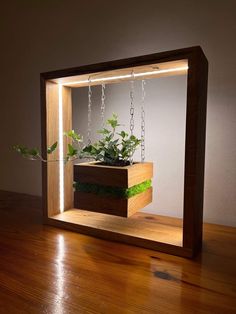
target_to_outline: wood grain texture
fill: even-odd
[[[57,141],[58,143],[59,125],[59,117],[58,108],[59,98],[58,85],[54,83],[47,82],[46,87],[46,133],[46,137],[45,146],[43,149],[43,154],[50,162],[43,166],[47,166],[46,174],[47,172],[46,182],[47,180],[47,201],[48,217],[52,216],[60,212],[59,209],[60,206],[59,201],[59,163],[50,160],[59,159],[59,150],[57,150],[52,154],[48,156],[46,152],[48,147]]]
[[[191,54],[197,51],[202,51],[201,46],[194,46],[192,47],[184,48],[175,50],[167,51],[160,52],[147,55],[140,56],[124,59],[116,60],[105,62],[93,64],[85,65],[77,67],[64,69],[42,73],[42,77],[46,80],[51,80],[57,82],[64,82],[64,79],[69,78],[80,75],[88,75],[86,74],[101,72],[117,70],[136,67],[170,62],[183,60],[187,60]]]
[[[128,219],[122,217],[114,216],[76,209],[73,209],[52,217],[54,220],[63,222],[64,221],[74,224],[75,229],[77,224],[82,227],[88,227],[91,229],[96,229],[96,235],[101,238],[103,231],[113,233],[115,234],[115,240],[118,241],[124,236],[128,236],[134,239],[146,239],[152,241],[161,242],[177,246],[182,246],[182,228],[174,224],[167,224],[163,215],[160,219],[158,215],[154,215],[142,213],[136,213]],[[158,223],[161,218],[163,223]],[[113,238],[111,234],[110,240]],[[138,246],[138,240],[136,244]]]
[[[129,217],[139,210],[143,208],[152,202],[152,188],[149,189],[128,199],[124,198],[112,197],[77,191],[74,192],[74,204],[75,208],[95,212],[124,217]]]
[[[127,188],[131,187],[135,185],[143,182],[152,178],[153,176],[153,162],[139,162],[135,163],[131,166],[120,167],[112,166],[98,165],[97,166],[98,162],[84,162],[86,163],[74,164],[74,181],[76,181],[84,183],[88,183]]]
[[[204,189],[205,152],[206,124],[207,96],[208,68],[208,62],[202,50],[195,50],[189,58],[189,67],[187,85],[187,102],[185,152],[185,163],[184,186],[184,237],[183,241],[185,247],[193,248],[194,252],[196,253],[201,250],[202,240],[203,209]]]
[[[60,212],[60,201],[59,177],[60,179],[59,170],[59,161],[54,161],[60,159],[59,154],[59,148],[53,154],[49,155],[47,153],[47,147],[51,146],[54,143],[59,141],[59,85],[51,82],[45,82],[42,78],[41,83],[41,88],[42,94],[45,93],[45,97],[41,94],[42,108],[42,151],[44,159],[48,159],[49,163],[44,163],[42,168],[43,174],[43,191],[47,200],[44,203],[44,217],[46,218],[54,215]],[[71,118],[72,114],[71,91],[71,88],[67,87],[62,87],[62,118],[63,130],[67,131],[72,129],[72,122]],[[73,189],[71,188],[73,185],[73,163],[67,163],[64,167],[64,206],[65,210],[73,207]],[[71,142],[68,138],[64,137],[63,141],[64,155],[66,155],[67,149],[67,145]]]
[[[130,81],[130,75],[138,74],[139,76],[134,79],[138,80],[145,79],[149,79],[168,76],[177,75],[187,75],[187,70],[188,64],[187,60],[176,60],[178,61],[173,61],[162,63],[157,63],[140,66],[133,66],[129,68],[126,68],[108,71],[104,71],[86,74],[78,75],[62,78],[51,80],[56,83],[64,84],[73,88],[83,87],[88,86],[88,80],[91,80],[90,85],[99,85],[103,82],[107,84],[121,83],[125,81]],[[162,71],[159,73],[144,75],[139,74],[147,72],[152,72],[155,71]],[[165,70],[169,70],[171,69],[175,70],[179,68],[184,68],[183,70],[171,72],[165,72]],[[99,81],[92,82],[94,79]],[[112,81],[108,79],[113,78]],[[119,78],[120,75],[123,78]],[[101,80],[104,79],[104,81]]]
[[[136,163],[130,166],[120,167],[101,165],[97,162],[87,162],[74,165],[74,181],[76,182],[94,184],[116,187],[128,188],[141,183],[152,178],[153,176],[153,163],[150,162]],[[128,199],[124,198],[112,197],[79,191],[74,191],[74,207],[77,208],[113,215],[125,217],[129,217],[137,211],[151,203],[152,199],[152,188],[142,193],[134,196]]]
[[[104,73],[112,71],[121,70],[145,66],[151,66],[155,64],[160,64],[183,61],[187,63],[189,68],[188,72],[187,89],[187,105],[185,151],[184,197],[184,207],[183,242],[182,255],[196,254],[201,250],[202,242],[203,197],[204,187],[204,171],[205,149],[206,113],[207,92],[208,62],[201,48],[201,46],[192,47],[148,55],[96,64],[49,72],[41,74],[41,82],[62,82],[66,78],[70,78],[74,76],[88,75],[100,72]],[[44,115],[45,97],[43,94],[46,91],[42,83],[42,112]],[[66,227],[66,222],[60,224],[52,219],[47,219],[47,215],[45,222],[60,225]],[[180,248],[173,247],[169,250],[179,255]],[[43,187],[43,197],[47,199],[51,197]],[[46,123],[43,115],[42,124],[42,128],[47,128]],[[45,174],[43,169],[43,186],[45,187]],[[52,197],[58,198],[56,191]],[[73,227],[68,222],[68,229]],[[45,145],[45,139],[41,142]],[[168,246],[163,243],[162,247]],[[160,248],[160,243],[156,245]],[[125,242],[129,240],[124,238]]]
[[[195,260],[190,260],[128,245],[101,240],[48,226],[42,225],[41,198],[0,191],[0,313],[19,314],[41,314],[45,313],[88,314],[132,314],[136,313],[153,314],[188,314],[192,313],[205,314],[236,314],[236,228],[227,227],[216,225],[204,224],[204,237],[202,253]],[[174,224],[175,219],[170,217],[169,224]]]
[[[64,165],[64,209],[67,210],[73,207],[74,199],[74,195],[72,187],[73,185],[73,162],[69,162]],[[72,130],[72,101],[71,88],[67,87],[62,87],[62,100],[63,122],[63,131],[66,132],[70,130]],[[67,145],[73,141],[69,138],[64,136],[63,140],[64,156],[66,156],[68,149]]]

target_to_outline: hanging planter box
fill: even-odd
[[[135,163],[129,166],[121,167],[108,166],[102,165],[97,162],[90,162],[74,165],[74,179],[75,183],[74,204],[75,208],[83,209],[96,212],[125,217],[129,217],[140,209],[152,202],[152,194],[151,179],[153,176],[153,163],[149,162],[139,163]]]

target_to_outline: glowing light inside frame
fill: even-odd
[[[64,157],[63,136],[63,106],[62,87],[65,85],[88,84],[89,82],[93,83],[94,82],[100,82],[111,81],[119,79],[127,79],[132,78],[143,77],[152,75],[165,73],[178,72],[186,70],[188,70],[188,66],[182,66],[184,67],[179,67],[175,68],[159,70],[150,71],[138,73],[134,73],[125,75],[116,76],[101,78],[71,82],[62,83],[58,85],[59,87],[59,189],[60,199],[59,204],[60,208],[60,212],[64,212],[64,160],[63,162]]]
[[[117,76],[116,76],[101,78],[86,80],[77,81],[71,82],[67,82],[61,84],[63,85],[69,85],[86,84],[96,82],[102,82],[111,81],[119,79],[127,79],[132,78],[143,77],[158,74],[167,73],[185,71],[183,70],[188,70],[188,66],[185,66],[181,67],[167,69],[150,71],[139,73],[135,73]]]
[[[64,160],[63,135],[63,104],[62,89],[62,85],[60,84],[58,85],[59,89],[59,101],[58,106],[59,106],[58,110],[59,128],[59,199],[59,207],[61,214],[64,210],[64,163],[63,158]]]

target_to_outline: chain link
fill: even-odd
[[[144,162],[145,160],[145,98],[146,94],[145,89],[146,81],[144,80],[142,80],[142,93],[141,110],[141,161]]]
[[[130,92],[130,132],[131,136],[133,135],[134,131],[134,115],[135,111],[134,104],[134,80],[133,80],[129,83],[131,84],[130,89],[131,87]],[[131,157],[130,157],[130,163],[132,166],[133,162],[133,158]],[[134,73],[132,70],[132,76],[134,79]]]
[[[91,143],[91,118],[92,102],[92,92],[90,84],[89,83],[88,92],[88,117],[87,134],[87,144],[90,145]]]
[[[134,132],[134,81],[131,81],[130,99],[130,130],[132,136]]]
[[[103,129],[105,122],[105,97],[106,99],[105,94],[105,84],[102,84],[101,102],[101,125]]]

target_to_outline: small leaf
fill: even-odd
[[[68,144],[68,149],[67,156],[72,157],[73,157],[77,154],[78,150],[74,148],[71,144]]]
[[[39,155],[39,150],[36,148],[32,148],[34,149],[30,149],[28,152],[28,154],[32,156],[33,157],[35,157]]]
[[[108,129],[104,128],[100,130],[98,130],[99,135],[100,134],[104,134],[102,135],[110,134],[110,131]]]
[[[118,125],[119,127],[118,121],[118,117],[117,115],[113,113],[112,118],[107,120],[107,124],[110,125],[114,130]]]
[[[58,142],[56,142],[53,144],[49,147],[48,146],[47,153],[50,154],[54,151],[55,151],[55,150],[57,147]]]
[[[12,147],[14,148],[13,149],[17,151],[19,153],[25,158],[34,159],[39,156],[39,150],[36,148],[34,148],[30,149],[22,145],[16,145]]]
[[[110,136],[106,136],[104,140],[107,142],[110,142],[113,137],[113,134],[108,135]]]
[[[119,132],[121,133],[116,133],[123,138],[123,139],[128,136],[128,135],[129,134],[124,131]]]
[[[88,145],[83,148],[83,152],[90,153],[91,153],[92,149],[92,145]]]
[[[26,154],[27,152],[27,148],[25,146],[19,145],[14,145],[13,148],[14,150],[21,154]]]
[[[136,140],[136,138],[133,134],[132,136],[131,134],[130,139],[132,141]]]
[[[72,140],[78,142],[82,142],[83,140],[82,136],[81,136],[73,130],[71,130],[67,132],[64,132],[64,135],[68,137],[72,138]]]

